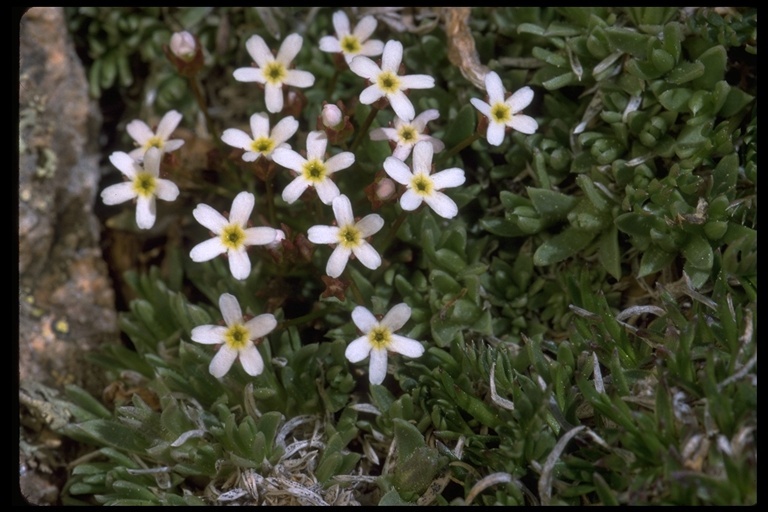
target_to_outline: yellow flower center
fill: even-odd
[[[342,51],[347,54],[356,54],[360,51],[361,47],[359,40],[353,35],[350,34],[345,36],[341,39],[340,44]]]
[[[368,339],[373,348],[379,349],[388,347],[392,341],[391,332],[388,328],[379,325],[379,326],[373,328],[368,334]]]
[[[339,242],[343,247],[351,249],[360,245],[361,241],[361,237],[360,232],[354,225],[347,225],[340,229],[338,234]]]
[[[511,109],[508,105],[502,102],[498,102],[492,106],[490,110],[491,118],[493,122],[505,124],[510,121],[512,116]]]
[[[152,136],[144,145],[144,149],[147,150],[150,148],[155,147],[159,149],[163,149],[164,145],[164,140],[160,137],[156,136]]]
[[[400,81],[397,75],[393,73],[388,71],[384,71],[378,75],[377,80],[377,84],[379,88],[383,91],[388,94],[397,92],[400,88]]]
[[[266,65],[263,71],[263,75],[268,82],[275,85],[281,85],[283,81],[286,76],[287,72],[284,65],[278,61],[273,61]]]
[[[250,340],[250,334],[247,328],[243,325],[239,324],[235,324],[228,328],[224,336],[226,344],[230,347],[237,350],[243,349]]]
[[[220,237],[223,244],[229,249],[238,249],[243,243],[245,239],[245,233],[241,226],[237,224],[230,224],[225,226],[221,233]]]
[[[411,189],[415,191],[418,195],[427,196],[431,195],[434,188],[433,180],[426,175],[422,174],[416,174],[411,180]]]
[[[398,136],[401,142],[407,144],[411,144],[415,143],[418,137],[417,131],[410,125],[403,125],[398,131]]]
[[[251,147],[252,151],[266,155],[270,154],[274,148],[274,141],[267,137],[261,137],[251,142]]]
[[[156,180],[154,176],[146,172],[139,172],[133,180],[133,189],[136,194],[143,197],[150,197],[155,193],[156,187]]]
[[[303,166],[303,171],[302,173],[304,178],[314,184],[321,182],[325,179],[326,171],[325,165],[319,159],[313,159],[306,162]]]

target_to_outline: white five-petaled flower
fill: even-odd
[[[526,107],[531,103],[534,95],[533,90],[527,86],[516,91],[505,100],[505,92],[500,78],[497,73],[490,71],[485,77],[486,90],[489,98],[489,104],[477,98],[470,98],[471,103],[485,116],[490,120],[487,131],[487,139],[490,144],[496,146],[501,144],[507,127],[511,128],[525,134],[534,134],[538,128],[538,124],[534,118],[520,113]]]
[[[353,72],[371,82],[371,85],[364,89],[360,95],[360,102],[367,105],[371,104],[383,97],[387,98],[397,116],[406,121],[412,121],[415,115],[414,107],[404,92],[409,89],[426,89],[434,87],[435,81],[433,77],[424,74],[399,76],[398,73],[403,54],[403,45],[398,41],[390,40],[385,45],[380,66],[366,56],[358,56],[352,59],[349,65]]]
[[[219,306],[226,326],[212,325],[204,325],[193,328],[191,332],[191,339],[196,342],[204,344],[223,344],[209,364],[209,371],[215,378],[221,378],[227,373],[238,356],[245,372],[253,377],[261,374],[264,368],[263,358],[259,352],[254,341],[272,332],[278,323],[273,314],[262,314],[244,322],[241,308],[236,297],[227,293],[220,295]]]
[[[341,53],[348,65],[356,55],[377,56],[381,54],[385,44],[378,40],[368,40],[378,25],[376,20],[372,15],[364,16],[357,24],[354,29],[350,31],[350,23],[346,14],[342,11],[336,11],[333,15],[332,21],[337,36],[323,36],[318,43],[321,51],[333,53]]]
[[[384,140],[390,140],[395,142],[396,146],[393,152],[393,156],[404,161],[410,154],[412,149],[417,142],[424,140],[430,142],[435,153],[444,150],[444,145],[442,141],[424,133],[427,122],[437,119],[440,113],[435,109],[428,109],[417,116],[411,121],[405,121],[397,116],[394,120],[394,127],[384,127],[375,129],[370,132],[370,138],[377,141]]]
[[[330,204],[340,193],[339,189],[329,176],[340,170],[347,168],[353,164],[355,160],[354,154],[350,152],[342,152],[325,160],[325,153],[328,141],[326,133],[319,131],[311,131],[307,137],[307,158],[303,157],[294,150],[286,148],[277,148],[273,153],[273,160],[280,165],[298,173],[294,180],[283,189],[282,198],[289,204],[294,203],[309,186],[314,187],[323,204]]]
[[[350,201],[345,195],[339,195],[333,200],[332,205],[338,226],[324,226],[318,225],[310,227],[308,231],[308,239],[315,244],[335,244],[336,246],[327,263],[326,272],[329,276],[335,278],[341,275],[352,253],[366,267],[373,270],[381,266],[381,258],[378,253],[365,239],[379,231],[384,225],[384,219],[377,214],[369,214],[357,222],[355,222]]]
[[[268,161],[272,159],[272,152],[279,147],[290,148],[286,141],[297,132],[299,122],[291,116],[281,119],[270,132],[268,115],[264,113],[254,113],[249,120],[253,138],[242,130],[233,128],[227,129],[222,134],[222,141],[231,146],[246,150],[241,159],[248,162],[256,161],[260,156],[264,156]]]
[[[383,165],[386,172],[390,177],[407,188],[400,199],[400,206],[407,211],[415,210],[422,202],[426,202],[439,216],[449,219],[455,217],[458,212],[458,208],[454,201],[439,190],[446,188],[462,185],[465,181],[464,171],[458,168],[450,168],[430,175],[432,165],[433,145],[426,141],[421,141],[414,146],[412,159],[413,173],[404,162],[394,157],[387,157]]]
[[[144,121],[138,120],[134,120],[127,124],[126,131],[139,147],[131,151],[129,154],[134,160],[141,160],[149,148],[155,147],[161,150],[161,153],[167,153],[176,150],[184,144],[184,141],[180,139],[168,139],[180,122],[182,118],[181,114],[175,110],[171,110],[162,117],[155,132]]]
[[[197,244],[190,252],[191,259],[196,262],[208,261],[221,254],[227,253],[230,269],[234,277],[239,280],[247,279],[251,270],[251,264],[246,251],[247,246],[254,245],[266,245],[274,242],[278,231],[270,227],[246,227],[256,199],[253,194],[243,191],[234,198],[228,220],[213,208],[205,204],[199,204],[193,211],[193,215],[198,222],[214,233],[216,237]]]
[[[109,186],[102,191],[101,196],[104,203],[108,205],[118,204],[135,198],[137,200],[136,223],[140,229],[149,229],[154,225],[156,218],[156,197],[165,201],[173,201],[179,196],[179,189],[172,181],[158,178],[162,151],[152,146],[146,154],[143,162],[137,162],[126,152],[113,152],[109,158],[111,163],[127,177],[129,181]]]
[[[302,47],[303,39],[300,35],[294,33],[286,37],[275,57],[263,38],[257,35],[251,36],[246,42],[246,49],[258,67],[244,67],[234,70],[234,79],[243,82],[256,82],[264,85],[267,110],[272,113],[280,112],[283,108],[283,85],[305,88],[314,85],[315,77],[308,71],[289,69],[291,62],[296,56]]]
[[[345,356],[350,362],[355,363],[361,361],[370,355],[369,368],[369,379],[372,384],[381,384],[386,376],[388,351],[399,353],[408,357],[415,358],[421,356],[424,352],[424,347],[419,341],[393,333],[402,328],[411,316],[411,309],[406,303],[400,303],[392,308],[379,322],[369,310],[359,305],[352,311],[352,318],[357,328],[361,330],[363,335],[352,341],[345,350]]]

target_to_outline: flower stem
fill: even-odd
[[[365,299],[363,298],[362,294],[357,286],[348,269],[345,269],[345,273],[350,283],[349,287],[351,288],[353,294],[358,305],[365,305],[366,303]]]
[[[191,88],[197,103],[206,120],[206,125],[210,136],[215,138],[214,135],[215,134],[213,122],[209,114],[206,101],[203,95],[197,80],[195,77],[188,77],[188,81],[190,88]]]
[[[274,176],[269,176],[265,181],[267,199],[268,215],[269,221],[271,226],[275,226],[276,224],[275,210],[274,197],[274,191],[273,182]]]
[[[379,110],[376,106],[372,106],[371,111],[365,120],[351,146],[350,147],[350,151],[354,152],[354,151],[362,139],[362,138],[368,131]]]
[[[410,212],[403,210],[400,215],[390,227],[389,231],[387,233],[386,237],[382,243],[379,251],[382,256],[388,247],[392,242],[396,236],[398,231]]]
[[[287,328],[293,326],[300,325],[320,317],[327,316],[330,308],[320,308],[307,314],[296,318],[285,320],[278,326],[278,329],[283,328]]]
[[[439,155],[436,160],[442,162],[453,156],[463,149],[467,147],[480,138],[480,134],[476,131],[475,131],[448,151]]]

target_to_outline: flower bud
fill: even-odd
[[[388,178],[382,178],[376,185],[376,196],[381,200],[385,200],[391,197],[395,192],[395,185],[394,181]]]
[[[323,108],[321,115],[322,121],[325,126],[332,129],[338,127],[342,123],[343,119],[343,115],[340,109],[336,105],[332,104],[326,104]]]
[[[177,32],[172,35],[170,43],[170,48],[174,55],[186,61],[190,61],[195,57],[196,51],[196,42],[193,35],[186,31]]]

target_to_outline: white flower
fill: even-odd
[[[265,85],[265,100],[268,111],[272,113],[280,112],[283,108],[283,85],[305,88],[314,85],[315,77],[309,72],[288,68],[302,47],[303,38],[296,33],[288,35],[281,45],[277,55],[273,55],[263,38],[257,35],[251,36],[246,42],[246,49],[258,67],[244,67],[234,70],[234,79],[243,82],[256,82]]]
[[[170,48],[174,55],[187,61],[191,60],[195,56],[196,50],[196,42],[193,35],[186,31],[177,32],[172,35],[170,42]]]
[[[446,188],[462,185],[465,181],[464,171],[458,168],[450,168],[430,175],[432,165],[433,145],[426,141],[421,141],[416,144],[413,150],[413,173],[404,162],[394,157],[388,157],[383,164],[386,173],[393,179],[401,184],[406,185],[407,189],[400,198],[400,206],[407,211],[415,210],[422,202],[426,202],[437,214],[445,218],[453,218],[458,212],[458,208],[454,201],[439,190]]]
[[[182,118],[181,114],[175,110],[171,110],[164,115],[160,121],[155,132],[144,122],[140,120],[133,120],[125,127],[130,137],[140,146],[129,153],[132,158],[136,160],[141,160],[149,148],[156,147],[163,153],[174,151],[183,145],[184,141],[180,139],[169,139],[169,138],[180,122]]]
[[[227,129],[222,134],[222,141],[229,145],[246,150],[241,159],[248,162],[256,161],[261,155],[271,161],[271,154],[278,147],[290,148],[286,141],[295,134],[299,125],[298,121],[291,116],[281,119],[270,132],[268,115],[264,113],[254,113],[249,120],[253,138],[242,130],[233,128]]]
[[[429,141],[432,145],[434,152],[438,152],[443,150],[444,146],[443,142],[429,135],[423,133],[426,127],[427,122],[439,118],[439,112],[435,109],[430,109],[425,111],[417,116],[411,121],[405,121],[397,116],[394,120],[394,128],[385,127],[375,129],[370,132],[370,138],[377,141],[384,140],[390,140],[395,142],[396,146],[393,152],[393,156],[403,161],[409,156],[414,145],[421,140]]]
[[[336,11],[333,15],[333,24],[337,37],[329,36],[322,37],[319,42],[319,49],[325,52],[341,53],[348,65],[356,55],[377,56],[381,54],[385,44],[378,40],[368,40],[376,28],[377,22],[373,16],[366,16],[361,19],[352,31],[350,31],[350,23],[346,14],[342,11]]]
[[[307,158],[303,157],[294,150],[285,148],[277,148],[273,154],[273,160],[280,165],[297,172],[298,176],[283,190],[282,197],[288,204],[295,202],[307,188],[311,186],[315,188],[319,197],[324,204],[330,204],[340,193],[339,189],[330,178],[331,174],[351,166],[355,160],[354,154],[350,152],[342,152],[325,160],[325,153],[327,145],[327,135],[321,131],[311,131],[307,137]]]
[[[138,162],[125,152],[113,152],[109,158],[111,163],[127,177],[129,181],[106,187],[101,193],[101,197],[104,203],[108,205],[118,204],[135,198],[137,200],[136,223],[140,229],[149,229],[154,225],[156,218],[156,197],[165,201],[173,201],[179,196],[179,189],[174,183],[168,180],[158,178],[162,151],[152,146],[146,154],[143,162]]]
[[[339,195],[333,201],[332,205],[338,226],[326,226],[318,225],[310,227],[308,231],[308,239],[315,244],[337,244],[328,261],[326,268],[327,275],[335,278],[341,275],[352,253],[366,267],[373,270],[381,266],[381,258],[378,253],[365,239],[379,231],[384,225],[384,219],[377,214],[369,214],[359,221],[355,222],[350,201],[345,195]]]
[[[350,362],[355,363],[361,361],[370,355],[369,370],[369,379],[372,384],[381,384],[386,376],[388,351],[395,352],[413,358],[421,356],[425,350],[422,344],[416,340],[395,334],[408,320],[411,315],[411,309],[406,303],[400,303],[392,308],[379,323],[371,312],[362,306],[357,306],[352,313],[352,318],[356,326],[362,331],[363,335],[350,343],[346,348],[345,355]]]
[[[193,215],[198,222],[218,236],[195,245],[190,253],[191,259],[196,262],[208,261],[221,254],[227,253],[230,270],[235,278],[241,280],[245,279],[249,276],[251,269],[251,264],[245,248],[251,245],[267,245],[274,241],[278,232],[272,227],[245,227],[252,211],[255,201],[254,195],[245,191],[240,193],[234,198],[228,220],[211,207],[205,204],[199,204],[193,211]]]
[[[365,56],[358,56],[352,59],[349,65],[351,70],[358,75],[370,81],[372,85],[364,89],[360,95],[360,102],[367,105],[371,104],[383,97],[387,98],[397,116],[406,121],[411,121],[415,115],[414,106],[403,91],[410,89],[425,89],[434,87],[435,81],[433,77],[424,74],[399,76],[398,72],[403,53],[403,46],[399,41],[391,40],[386,43],[383,51],[381,67]]]
[[[500,78],[496,72],[490,72],[484,77],[489,100],[489,104],[477,98],[470,98],[471,103],[484,115],[489,119],[489,125],[487,131],[487,139],[490,145],[499,146],[503,140],[506,128],[509,127],[525,134],[533,134],[538,129],[538,125],[534,118],[519,113],[531,103],[534,94],[532,89],[527,86],[520,89],[504,100],[505,92]]]
[[[204,325],[193,328],[191,332],[191,339],[196,342],[204,344],[223,344],[209,364],[209,371],[215,378],[221,378],[227,373],[238,356],[245,372],[253,377],[261,374],[264,368],[264,363],[254,341],[270,333],[278,324],[273,314],[262,314],[244,322],[241,309],[236,297],[227,293],[220,295],[219,304],[226,327],[217,325]]]

